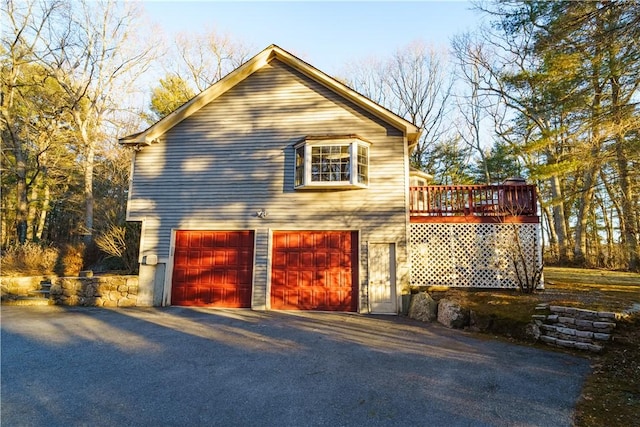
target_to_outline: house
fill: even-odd
[[[122,144],[135,148],[126,219],[142,222],[138,306],[183,305],[269,309],[317,310],[393,314],[407,309],[411,289],[429,286],[516,288],[523,269],[532,272],[542,267],[535,186],[518,181],[495,186],[430,186],[431,176],[409,166],[408,158],[421,133],[416,126],[380,106],[274,44],[146,130],[119,140]]]
[[[402,295],[409,291],[410,263],[409,153],[421,134],[418,128],[274,44],[146,130],[119,140],[123,145],[135,148],[126,219],[142,222],[138,305],[197,305],[223,307],[249,307],[257,310],[280,309],[344,311],[396,314],[402,309]]]

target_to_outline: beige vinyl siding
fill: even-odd
[[[129,213],[129,219],[146,219],[143,254],[151,253],[168,258],[171,229],[257,230],[255,279],[266,290],[266,266],[260,265],[267,249],[262,230],[360,230],[361,247],[369,241],[398,242],[399,260],[407,260],[407,207],[405,196],[406,163],[404,157],[405,141],[401,132],[295,70],[275,60],[164,134],[160,141],[136,153]],[[356,134],[371,143],[369,165],[369,188],[350,190],[294,190],[294,145],[307,135],[330,135]],[[361,284],[366,276],[366,260],[361,259],[360,269]],[[255,213],[260,209],[267,209],[268,217],[262,220]],[[398,272],[406,270],[400,265]]]
[[[260,229],[256,231],[255,236],[256,241],[255,244],[254,279],[267,277],[268,271],[269,243],[270,233],[268,229]],[[266,310],[267,293],[266,284],[263,279],[258,281],[259,285],[254,287],[252,294],[252,308],[258,310]]]

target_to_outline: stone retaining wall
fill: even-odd
[[[602,350],[605,343],[611,340],[613,331],[616,326],[615,321],[619,315],[612,312],[601,312],[562,306],[549,306],[545,304],[537,306],[536,310],[549,312],[549,314],[537,314],[532,316],[535,323],[540,328],[540,341],[555,346],[598,352]]]
[[[136,305],[138,290],[138,276],[99,276],[101,277],[81,278],[60,278],[52,283],[50,292],[53,303],[57,305],[80,306],[117,307],[131,307]]]
[[[43,276],[42,277],[20,278],[11,278],[3,277],[0,281],[2,285],[2,300],[7,301],[17,301],[43,289],[48,289],[49,304],[71,306],[125,307],[136,306],[138,291],[138,276],[107,276],[85,277],[71,277]]]

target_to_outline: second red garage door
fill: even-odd
[[[281,231],[273,233],[273,248],[271,294],[271,309],[281,309],[340,311],[357,311],[357,232],[347,231]]]
[[[253,261],[254,236],[252,231],[202,231],[182,230],[176,232],[176,237],[172,283],[172,305],[178,305],[246,308],[251,307],[251,297]]]

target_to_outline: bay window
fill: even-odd
[[[296,189],[309,188],[364,188],[368,187],[369,171],[369,143],[355,136],[335,137],[308,137],[294,146],[295,152],[295,169],[294,184]]]

